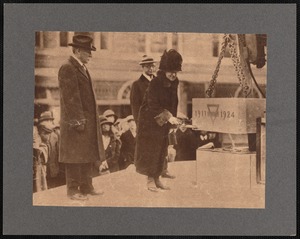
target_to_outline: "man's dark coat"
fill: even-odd
[[[62,65],[59,71],[58,78],[59,82],[61,115],[60,126],[61,131],[60,146],[60,155],[59,160],[63,163],[85,163],[105,160],[105,152],[103,146],[101,130],[98,119],[98,113],[95,94],[90,76],[74,57],[70,57],[67,63]],[[76,127],[81,124],[85,125],[84,130],[82,131],[77,130]]]
[[[142,74],[138,80],[134,81],[131,87],[130,99],[130,103],[132,112],[132,114],[136,122],[138,123],[138,118],[139,110],[142,104],[145,93],[150,83],[150,81]]]

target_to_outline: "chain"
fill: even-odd
[[[224,34],[223,39],[223,41],[221,45],[221,49],[217,63],[216,69],[215,70],[210,81],[210,83],[208,89],[207,88],[206,93],[208,97],[212,97],[212,95],[215,89],[216,81],[216,80],[218,76],[219,68],[220,70],[221,60],[222,60],[224,56],[227,43],[228,39],[228,35],[226,34]]]
[[[238,41],[239,39],[244,47],[246,46],[245,34],[238,34]]]
[[[222,58],[223,59],[225,52],[226,46],[228,45],[231,58],[232,59],[235,70],[236,71],[240,86],[242,88],[244,96],[246,97],[249,93],[249,87],[247,84],[245,75],[243,69],[242,70],[240,59],[237,53],[237,47],[234,42],[232,38],[231,34],[224,34],[223,39],[223,41],[221,45],[221,49],[217,63],[216,69],[215,70],[210,81],[209,87],[206,91],[206,93],[208,97],[212,97],[213,92],[214,92],[219,70],[220,68]],[[244,45],[245,41],[238,35],[239,39],[241,40]]]
[[[240,58],[237,53],[237,47],[235,44],[234,40],[233,40],[231,35],[229,35],[228,41],[228,45],[230,54],[235,70],[236,71],[240,86],[242,89],[243,93],[245,97],[249,94],[250,87],[247,84],[245,75],[243,69],[241,65]],[[243,42],[241,43],[245,43],[242,38],[238,35],[239,39]]]

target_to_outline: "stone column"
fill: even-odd
[[[101,43],[100,34],[102,33],[98,32],[95,32],[94,35],[93,43],[97,50],[97,51],[101,49]]]
[[[168,50],[173,48],[172,43],[172,33],[167,33],[167,48]]]
[[[71,43],[74,35],[74,32],[68,32],[68,43]]]
[[[114,37],[113,33],[114,34],[113,32],[108,32],[107,45],[107,49],[112,51],[113,49],[113,45]]]
[[[181,54],[183,54],[183,37],[182,33],[178,33],[178,44],[177,42],[178,46],[177,45],[178,48],[178,52]]]
[[[59,33],[58,31],[46,31],[48,32],[43,32],[43,44],[44,48],[54,48],[59,47],[60,42]]]
[[[39,33],[39,36],[40,48],[43,48],[44,46],[43,37],[43,33],[41,30]]]
[[[187,83],[179,81],[181,82],[179,82],[178,91],[178,101],[179,99],[178,106],[178,112],[180,112],[184,114],[185,115],[187,115],[187,89],[186,84]]]
[[[151,34],[153,33],[145,33],[145,52],[148,56],[149,55],[151,54]]]

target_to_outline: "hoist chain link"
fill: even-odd
[[[245,97],[249,94],[250,87],[247,84],[245,75],[243,69],[241,65],[240,57],[237,52],[237,47],[235,43],[230,34],[229,33],[228,41],[228,45],[230,54],[235,70],[236,71],[240,86],[242,89],[243,93]],[[241,41],[241,36],[240,38],[238,34],[238,36]]]
[[[218,76],[218,73],[220,68],[221,62],[224,56],[227,43],[228,39],[226,38],[228,38],[227,34],[224,34],[223,39],[223,41],[221,45],[221,49],[217,63],[216,69],[215,70],[210,81],[210,83],[208,89],[206,91],[207,96],[210,97],[211,97],[215,89],[216,80]]]
[[[241,65],[240,59],[237,52],[237,47],[235,44],[234,40],[231,35],[232,34],[224,34],[223,39],[223,41],[221,45],[221,49],[217,63],[216,69],[215,70],[210,81],[209,87],[206,91],[206,93],[208,97],[212,97],[213,91],[214,93],[216,83],[217,81],[218,73],[220,69],[221,62],[223,58],[225,53],[226,48],[227,44],[229,49],[230,54],[234,67],[235,71],[236,71],[239,82],[239,84],[243,91],[244,96],[246,97],[249,93],[249,87],[247,84],[245,75]],[[239,36],[241,35],[238,35],[239,39],[241,40],[244,45],[245,43],[244,39]]]

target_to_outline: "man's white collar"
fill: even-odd
[[[149,80],[150,81],[153,79],[148,75],[144,73],[143,72],[143,76]]]
[[[74,55],[72,55],[73,58],[77,60],[80,65],[83,66],[83,63]]]

